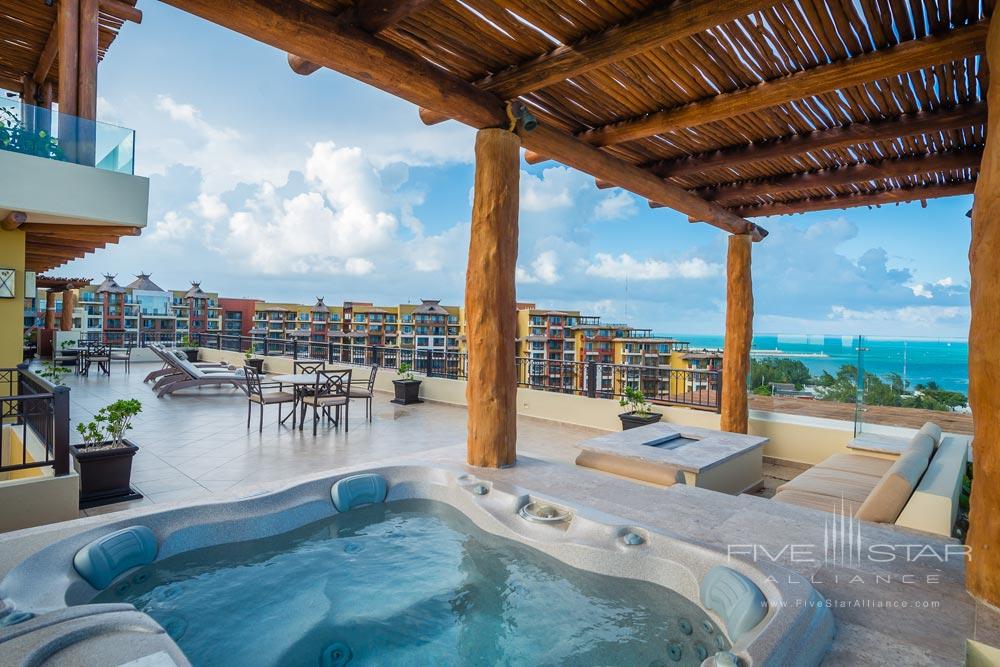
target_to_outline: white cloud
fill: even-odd
[[[520,175],[520,211],[525,212],[543,212],[561,208],[573,208],[577,193],[589,184],[589,178],[581,172],[564,167],[552,167],[543,170],[540,178],[523,170]]]
[[[548,250],[538,254],[532,262],[530,271],[520,266],[516,267],[516,281],[527,284],[539,283],[550,285],[557,283],[561,277],[559,271],[559,263],[556,251]]]
[[[179,214],[171,210],[160,220],[155,223],[151,232],[145,235],[149,239],[155,241],[174,241],[187,239],[194,232],[195,222],[190,218]]]
[[[202,192],[192,207],[198,214],[207,219],[212,220],[217,220],[222,219],[228,216],[230,211],[227,205],[216,195],[210,195]]]
[[[607,221],[625,219],[634,216],[637,212],[636,198],[623,189],[618,191],[605,197],[599,201],[594,210],[594,218],[597,220]]]
[[[618,279],[628,278],[637,281],[677,278],[693,280],[715,277],[722,274],[722,265],[708,262],[698,257],[670,262],[652,259],[638,260],[625,252],[617,257],[604,253],[596,253],[595,262],[588,265],[585,270],[586,274],[603,278]]]

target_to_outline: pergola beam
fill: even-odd
[[[893,139],[900,137],[917,135],[927,132],[945,131],[979,125],[986,121],[986,103],[978,102],[953,108],[918,112],[899,116],[796,135],[764,143],[751,143],[687,157],[661,161],[648,165],[655,174],[665,177],[726,167],[732,167],[752,162],[795,156],[813,152]]]
[[[141,228],[134,226],[117,226],[113,225],[65,224],[27,223],[21,228],[25,231],[30,233],[34,232],[43,234],[76,233],[113,234],[119,236],[138,236],[141,232]]]
[[[481,90],[436,66],[314,7],[292,0],[164,0],[169,4],[268,44],[345,74],[423,107],[437,110],[475,128],[506,127],[509,123],[504,103],[494,94]],[[732,233],[749,233],[761,238],[764,233],[750,223],[679,188],[663,181],[650,173],[591,147],[564,133],[548,127],[540,127],[531,132],[518,131],[524,145],[596,177],[608,180]]]
[[[836,187],[854,183],[903,177],[912,175],[971,168],[978,168],[982,158],[982,148],[929,154],[910,155],[893,159],[804,173],[798,173],[719,187],[698,189],[693,192],[709,201],[726,204],[755,197],[780,194],[790,192]]]
[[[639,139],[712,122],[757,111],[785,103],[964,58],[984,52],[988,21],[984,20],[948,32],[902,43],[896,46],[809,69],[732,92],[725,93],[677,107],[609,124],[581,133],[581,137],[594,145],[605,146]]]
[[[7,231],[12,231],[21,227],[26,222],[27,218],[26,213],[19,211],[10,211],[0,222],[0,229]]]
[[[732,209],[735,213],[748,217],[762,217],[867,206],[876,206],[926,200],[951,196],[972,194],[975,187],[973,181],[909,188],[900,188],[872,193],[844,195],[824,198],[811,198],[758,206],[741,207]]]
[[[434,0],[359,0],[352,9],[347,10],[343,15],[338,18],[346,23],[357,26],[369,33],[374,34],[390,28],[410,15],[418,11]],[[308,76],[322,68],[322,65],[288,52],[288,64],[295,73],[304,76]]]

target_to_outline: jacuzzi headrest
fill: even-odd
[[[74,556],[73,563],[78,574],[96,589],[101,590],[105,588],[118,576],[131,568],[148,564],[154,561],[158,552],[158,542],[151,529],[145,526],[135,526],[113,532],[94,541],[79,550]]]
[[[700,595],[702,604],[717,613],[725,624],[731,640],[735,643],[739,637],[762,621],[768,612],[767,600],[760,588],[744,575],[726,566],[719,565],[712,568],[701,582]]]
[[[380,475],[371,473],[345,477],[333,484],[331,488],[331,495],[333,503],[338,511],[345,512],[359,506],[383,502],[386,498],[388,486],[386,479]]]

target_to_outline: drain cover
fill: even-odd
[[[325,648],[321,656],[320,663],[322,667],[341,667],[349,663],[352,657],[351,651],[347,644],[342,642],[334,642]]]

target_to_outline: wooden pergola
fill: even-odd
[[[44,0],[0,0],[0,87],[18,92],[25,107],[21,118],[30,129],[52,132],[50,109],[58,103],[60,139],[95,133],[92,123],[84,129],[70,127],[77,117],[94,122],[97,109],[97,67],[126,21],[141,22],[143,13],[135,7],[136,0],[61,0],[49,3]],[[118,241],[121,237],[139,235],[138,227],[79,224],[53,224],[51,220],[36,219],[31,212],[0,209],[0,229],[26,231],[26,269],[41,273]]]
[[[73,327],[73,313],[75,298],[73,291],[91,284],[92,279],[86,278],[63,278],[51,276],[40,275],[35,278],[35,287],[46,289],[46,307],[44,325],[45,329],[55,330],[55,297],[56,293],[62,293],[63,308],[61,313],[60,330],[65,331],[71,331]]]
[[[1000,155],[986,140],[986,125],[996,126],[1000,111],[989,114],[986,97],[1000,110],[1000,89],[990,87],[984,53],[1000,71],[1000,28],[987,35],[992,4],[889,0],[683,0],[668,4],[651,0],[607,2],[495,0],[163,0],[169,4],[288,52],[291,68],[303,75],[325,66],[414,103],[427,124],[454,119],[476,128],[476,176],[466,295],[469,349],[469,463],[484,466],[511,465],[515,460],[514,321],[517,244],[519,149],[526,148],[529,163],[552,159],[593,175],[600,186],[617,186],[729,233],[726,330],[722,425],[731,431],[747,430],[746,376],[752,330],[751,248],[768,233],[746,217],[914,201],[975,192],[972,259],[971,401],[976,415],[976,483],[969,540],[974,554],[967,573],[971,592],[1000,605],[1000,360],[995,341],[1000,339],[1000,227],[986,222],[1000,217]]]

